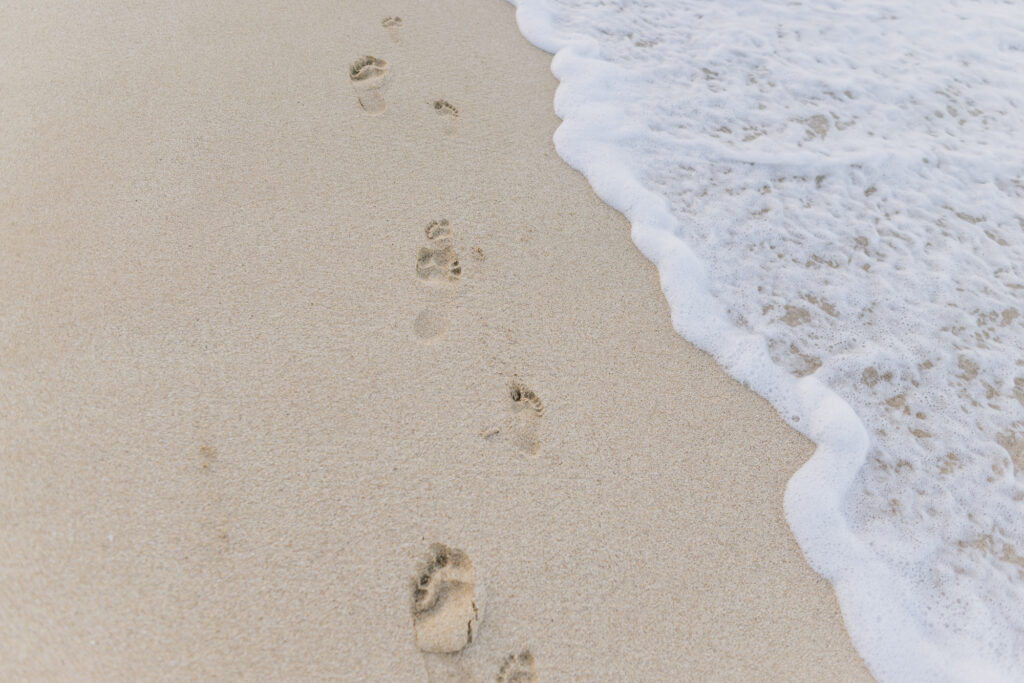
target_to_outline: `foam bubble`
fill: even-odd
[[[1024,14],[1014,2],[941,0],[712,3],[684,0],[615,1],[517,0],[517,20],[525,37],[555,55],[551,69],[560,81],[554,108],[563,121],[554,138],[559,155],[586,175],[599,196],[631,219],[635,244],[657,265],[676,329],[776,406],[782,416],[819,445],[815,455],[790,481],[785,500],[788,523],[813,567],[833,583],[854,643],[876,676],[886,680],[1024,680],[1024,492]]]

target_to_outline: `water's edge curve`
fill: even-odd
[[[659,270],[661,288],[670,306],[674,329],[691,343],[713,356],[729,374],[769,401],[788,424],[818,444],[813,456],[790,478],[783,501],[787,521],[810,566],[833,585],[852,642],[875,677],[882,680],[948,680],[984,675],[1000,678],[985,662],[954,659],[926,639],[905,601],[900,579],[852,531],[842,511],[843,495],[851,486],[869,451],[868,431],[852,407],[813,375],[797,379],[771,359],[765,339],[735,327],[707,286],[705,268],[681,236],[685,231],[664,198],[642,186],[619,159],[630,132],[610,123],[620,117],[595,100],[595,92],[614,91],[614,82],[630,78],[625,70],[601,58],[599,46],[590,38],[560,36],[543,8],[526,0],[508,0],[515,6],[518,29],[532,44],[554,55],[550,69],[559,81],[553,108],[562,121],[553,138],[556,151],[567,163],[585,176],[598,196],[630,221],[632,241]]]

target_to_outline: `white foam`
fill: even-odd
[[[853,642],[876,677],[885,680],[1024,680],[1024,310],[1024,16],[1020,3],[978,0],[696,2],[692,0],[515,0],[520,31],[536,45],[555,54],[551,70],[560,81],[554,108],[562,120],[554,144],[567,163],[584,173],[600,197],[630,218],[635,244],[657,265],[676,329],[775,405],[783,417],[818,444],[816,454],[789,482],[785,503],[789,523],[811,565],[833,583]]]

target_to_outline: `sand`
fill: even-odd
[[[831,587],[808,567],[783,520],[784,483],[814,449],[758,398],[673,332],[655,271],[629,241],[629,225],[554,153],[550,56],[529,45],[515,28],[513,7],[500,0],[194,4],[102,2],[17,2],[0,10],[0,479],[0,680],[274,679],[632,681],[869,678],[845,632]]]

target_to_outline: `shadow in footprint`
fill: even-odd
[[[518,654],[511,654],[504,661],[495,679],[499,683],[537,683],[538,679],[533,655],[525,649]]]
[[[355,91],[360,105],[366,112],[377,115],[383,113],[387,107],[382,92],[387,80],[388,72],[388,66],[385,61],[371,56],[366,56],[353,63],[350,67],[350,80]]]
[[[430,549],[430,556],[420,572],[413,591],[412,613],[417,645],[422,652],[434,654],[452,654],[460,651],[473,640],[479,615],[475,600],[475,576],[471,560],[463,551],[449,548],[441,544],[433,544]]]
[[[462,268],[455,250],[451,231],[447,219],[441,219],[428,225],[426,229],[426,235],[430,244],[419,249],[416,271],[420,280],[429,284],[455,283],[462,277]]]

